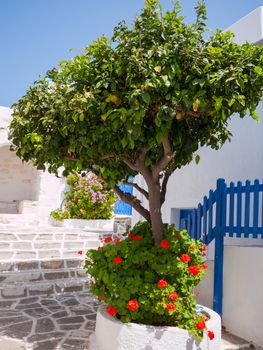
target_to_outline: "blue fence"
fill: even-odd
[[[121,200],[118,200],[115,205],[115,213],[116,215],[120,215],[131,216],[132,214],[132,207],[129,205],[125,203]],[[119,185],[118,185],[123,192],[128,193],[133,193],[133,187],[128,185],[121,184]]]
[[[215,254],[214,277],[214,310],[221,314],[222,310],[223,282],[223,268],[224,238],[225,236],[241,238],[263,238],[263,184],[256,179],[253,184],[247,180],[244,185],[239,181],[236,186],[232,181],[228,187],[223,179],[217,180],[217,187],[215,191],[210,190],[209,197],[205,196],[202,203],[200,203],[196,209],[191,210],[187,216],[181,219],[180,224],[181,229],[186,228],[192,237],[208,244],[215,238]]]

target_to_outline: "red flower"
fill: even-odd
[[[114,241],[116,244],[119,244],[121,241],[120,237],[116,237]]]
[[[170,299],[173,300],[177,300],[178,298],[178,294],[175,292],[171,292],[169,295]]]
[[[78,250],[77,253],[79,255],[81,255],[85,252],[82,250]]]
[[[112,238],[111,237],[107,237],[104,239],[104,243],[107,243],[112,242]]]
[[[139,240],[137,241],[142,240],[142,237],[139,235],[134,235],[132,238],[132,240]]]
[[[177,239],[180,238],[180,234],[176,234],[175,236]]]
[[[203,251],[206,251],[208,247],[206,247],[208,246],[204,244],[202,248]]]
[[[99,297],[100,300],[104,300],[104,295],[102,293]]]
[[[101,249],[100,245],[97,250],[100,250]]]
[[[196,248],[194,246],[190,246],[189,249],[190,250],[192,251]]]
[[[166,306],[167,310],[175,310],[176,306],[171,302],[172,303],[168,303]]]
[[[215,336],[215,335],[213,331],[208,330],[207,334],[210,340],[213,340]]]
[[[201,265],[203,269],[207,269],[209,267],[204,263]]]
[[[190,261],[191,259],[189,255],[187,254],[182,254],[180,258],[181,262],[186,263]]]
[[[197,330],[201,330],[200,331],[206,328],[205,322],[201,321],[197,323],[196,322],[196,326]]]
[[[160,242],[160,246],[163,248],[170,248],[170,245],[168,241],[167,240],[163,240]]]
[[[133,233],[131,232],[130,232],[127,237],[130,238],[134,237],[133,236]]]
[[[206,256],[206,252],[204,251],[202,251],[201,255],[204,256]]]
[[[134,311],[139,308],[139,305],[137,301],[135,300],[129,300],[127,304],[127,308],[132,311]]]
[[[189,266],[188,270],[191,275],[197,275],[200,271],[200,270],[197,266],[193,265],[191,266]]]
[[[118,256],[113,260],[114,264],[121,264],[123,261],[124,260],[120,257]]]
[[[107,310],[108,314],[112,316],[115,316],[117,313],[117,309],[113,308],[115,307],[109,306],[108,305]]]
[[[163,280],[159,280],[157,283],[157,285],[161,288],[163,288],[167,286],[168,285],[167,281]]]

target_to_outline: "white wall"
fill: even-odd
[[[228,30],[230,30],[235,33],[235,41],[239,44],[241,44],[247,41],[255,43],[259,43],[262,40],[263,36],[263,6],[260,6],[253,11],[248,14],[244,17],[239,20],[229,27]]]
[[[228,331],[247,340],[251,341],[263,347],[263,291],[263,247],[242,247],[226,246],[224,254],[224,271],[223,294],[223,312],[222,323]],[[197,298],[200,303],[212,308],[213,300],[213,271],[214,265],[213,261],[208,261],[208,271],[204,279],[196,288],[196,292],[201,293]]]
[[[18,208],[19,213],[31,213],[41,217],[49,215],[50,211],[59,207],[61,203],[65,186],[65,178],[59,178],[47,172],[39,171],[28,163],[24,163],[17,157],[15,153],[9,150],[10,142],[8,139],[8,127],[12,118],[12,109],[5,107],[0,107],[0,202],[2,202],[0,206],[0,212],[10,213],[13,212],[14,208],[8,207],[11,205],[4,202],[19,201],[23,201]]]
[[[14,153],[9,150],[9,146],[0,147],[0,202],[10,202],[14,200],[22,200],[26,199],[31,200],[35,200],[37,195],[37,170],[28,164],[23,163]]]

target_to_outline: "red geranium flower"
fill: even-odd
[[[104,300],[104,295],[102,293],[99,297],[100,300]]]
[[[213,340],[215,336],[214,332],[209,330],[207,333],[208,336],[210,340]]]
[[[202,248],[203,251],[206,251],[207,249],[207,245],[204,244]]]
[[[204,251],[202,251],[201,255],[204,256],[206,256],[206,252]]]
[[[196,328],[201,331],[202,330],[206,328],[205,322],[201,321],[197,323],[196,324]]]
[[[114,241],[116,244],[119,244],[121,241],[120,237],[116,237]]]
[[[107,309],[108,314],[112,316],[115,316],[117,313],[117,309],[112,306],[108,306]]]
[[[204,263],[201,265],[203,269],[207,269],[209,267]]]
[[[131,232],[130,232],[127,237],[130,238],[134,237],[133,236],[133,233]]]
[[[190,246],[189,249],[189,250],[193,251],[195,249],[194,246]]]
[[[187,254],[182,254],[180,258],[181,262],[186,263],[190,261],[191,259],[189,255]]]
[[[197,266],[193,265],[191,266],[189,266],[188,270],[190,274],[195,275],[197,275],[200,271],[200,270]]]
[[[139,305],[137,301],[135,300],[129,300],[127,304],[127,308],[132,311],[134,311],[139,308]]]
[[[180,238],[180,234],[176,234],[175,236],[177,239]]]
[[[167,309],[169,310],[173,310],[177,307],[172,303],[168,303],[166,306]]]
[[[170,248],[170,245],[168,241],[167,240],[163,240],[160,242],[160,246],[163,248]]]
[[[169,295],[170,299],[173,300],[177,300],[178,298],[178,294],[175,292],[171,292]]]
[[[85,252],[82,250],[78,250],[77,253],[79,255],[81,255]]]
[[[142,237],[139,235],[134,235],[133,237],[132,235],[132,240],[142,240]]]
[[[167,281],[163,280],[159,280],[157,283],[157,285],[161,288],[163,288],[167,286],[168,285]]]
[[[112,238],[111,237],[107,237],[104,239],[104,243],[107,243],[112,242]]]
[[[113,260],[114,264],[121,264],[123,261],[124,260],[120,257],[118,256]]]

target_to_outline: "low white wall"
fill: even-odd
[[[263,247],[258,247],[225,246],[224,263],[223,303],[223,312],[222,323],[228,331],[247,340],[263,346],[263,263]],[[201,294],[197,298],[200,303],[212,308],[213,298],[213,271],[214,265],[213,261],[208,261],[208,271],[203,281],[196,287],[196,292]]]

